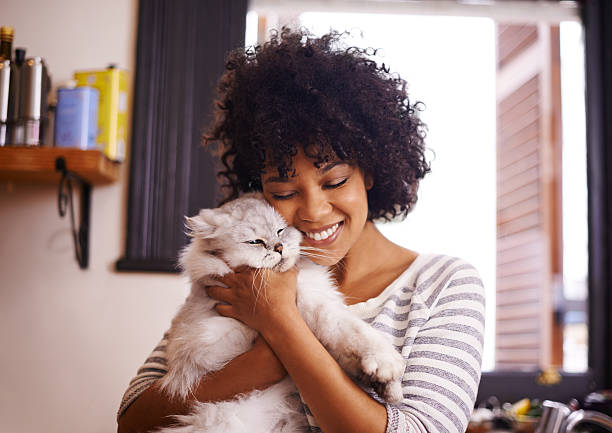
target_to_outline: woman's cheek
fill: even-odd
[[[268,200],[269,204],[278,212],[289,225],[294,225],[293,217],[291,207],[287,201],[275,200]]]

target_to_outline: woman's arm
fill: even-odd
[[[484,297],[485,291],[478,273],[471,265],[460,259],[444,256],[434,256],[427,265],[427,270],[419,274],[410,302],[410,314],[407,318],[393,315],[382,318],[390,333],[413,336],[404,342],[404,354],[407,358],[407,368],[402,380],[404,399],[397,405],[387,405],[389,418],[388,433],[420,432],[425,433],[465,433],[475,402],[481,371],[485,315]],[[406,299],[400,292],[398,303]]]
[[[385,433],[387,421],[387,408],[375,400],[352,381],[312,332],[299,314],[296,303],[296,285],[297,271],[293,269],[284,273],[279,273],[268,271],[259,272],[247,271],[230,274],[219,280],[229,287],[210,287],[207,292],[214,298],[224,302],[215,307],[220,314],[240,320],[260,332],[272,349],[296,385],[320,428],[326,433],[348,432],[353,433]],[[264,287],[260,290],[267,296],[259,296],[254,287]]]
[[[387,421],[387,412],[385,406],[376,401],[352,381],[319,341],[299,315],[296,308],[294,312],[288,311],[273,322],[276,326],[267,329],[263,335],[282,363],[296,385],[301,395],[322,431],[328,433],[350,432],[379,433],[385,432]]]
[[[193,394],[193,398],[188,400],[171,399],[154,384],[145,390],[125,411],[118,420],[118,433],[145,432],[158,427],[168,426],[174,422],[172,416],[190,413],[191,404],[194,400],[203,401],[220,401],[229,399],[238,394],[250,392],[255,389],[263,389],[281,380],[286,374],[285,369],[264,340],[258,337],[253,348],[231,361],[222,369],[203,378]]]

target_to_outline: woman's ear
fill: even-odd
[[[369,191],[373,186],[374,185],[374,181],[372,176],[368,174],[365,174],[364,179],[365,188]]]

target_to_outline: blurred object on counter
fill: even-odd
[[[542,405],[541,400],[525,398],[513,403],[505,403],[501,405],[498,399],[493,396],[475,409],[471,417],[467,430],[468,433],[482,433],[495,430],[504,430],[522,433],[534,433],[542,414]]]
[[[60,147],[72,147],[84,150],[100,148],[96,142],[98,119],[99,91],[92,87],[87,87],[68,88],[59,88],[57,92],[57,103],[55,113],[55,146]]]
[[[528,398],[524,398],[512,404],[506,403],[503,407],[511,422],[513,430],[520,433],[534,433],[539,420],[542,414],[542,405],[541,401],[536,399],[532,400]]]
[[[612,390],[600,390],[591,393],[586,396],[583,403],[583,408],[587,410],[591,410],[600,412],[612,417]]]
[[[116,68],[112,65],[104,70],[75,72],[74,76],[78,86],[89,86],[98,89],[99,93],[98,123],[97,140],[98,145],[102,148],[105,155],[112,160],[123,161],[126,152],[127,130],[127,99],[128,85],[127,72]]]
[[[36,146],[44,144],[44,133],[48,120],[48,94],[50,90],[51,84],[50,80],[44,60],[40,57],[33,57],[27,59],[21,70],[21,85],[20,108],[19,122],[23,124],[24,130],[24,136],[23,143],[14,143],[17,144],[23,144],[27,146]]]
[[[497,397],[492,396],[482,403],[473,412],[467,428],[467,433],[482,433],[494,430],[511,430],[511,423],[502,410],[500,402]]]
[[[578,432],[601,433],[612,433],[612,418],[604,413],[594,410],[582,410],[577,400],[573,399],[567,405],[562,403],[546,400],[543,404],[543,411],[540,422],[537,428],[537,433],[569,433]],[[585,403],[593,399],[598,400],[605,395],[600,392],[589,394],[585,399]]]
[[[484,407],[480,408],[477,408],[472,412],[467,429],[466,433],[484,433],[493,430],[493,421],[495,416],[492,410]]]
[[[600,412],[584,410],[580,409],[573,412],[566,418],[562,427],[559,433],[612,433],[612,418]]]
[[[571,412],[571,408],[563,403],[545,400],[542,405],[543,408],[540,422],[537,427],[536,433],[559,433],[560,430],[564,421]]]
[[[512,420],[513,430],[520,433],[530,433],[534,432],[542,414],[542,403],[538,399],[531,400],[528,398],[524,398],[509,406],[507,410],[509,416]]]
[[[514,403],[505,403],[501,406],[498,399],[494,396],[490,398],[473,411],[466,433],[483,433],[496,430],[503,430],[520,433],[612,433],[612,390],[601,390],[587,395],[584,399],[582,407],[577,399],[572,399],[568,404],[547,400],[541,402],[537,399],[524,398]]]

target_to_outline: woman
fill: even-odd
[[[339,48],[342,35],[332,32],[318,39],[285,29],[260,48],[230,53],[219,87],[218,116],[206,141],[222,143],[224,170],[220,173],[229,188],[228,200],[245,191],[260,190],[287,222],[302,231],[305,245],[321,249],[313,261],[330,267],[351,311],[388,335],[408,362],[403,381],[404,400],[398,405],[385,404],[373,390],[365,391],[349,378],[303,322],[295,306],[296,271],[265,274],[266,303],[251,290],[257,276],[245,269],[221,279],[229,288],[209,287],[209,295],[220,301],[218,313],[241,320],[261,333],[252,349],[201,381],[192,398],[202,401],[217,401],[276,383],[288,373],[299,389],[312,431],[337,432],[421,432],[464,433],[479,383],[484,321],[484,291],[476,270],[460,259],[438,255],[421,255],[392,243],[377,230],[372,220],[403,218],[415,204],[418,183],[430,169],[424,157],[424,126],[418,118],[416,106],[409,103],[404,82],[370,60],[364,50]],[[119,432],[142,431],[173,422],[166,415],[188,413],[191,401],[171,401],[155,386],[155,379],[165,372],[163,342],[152,354],[126,392],[119,416]]]

